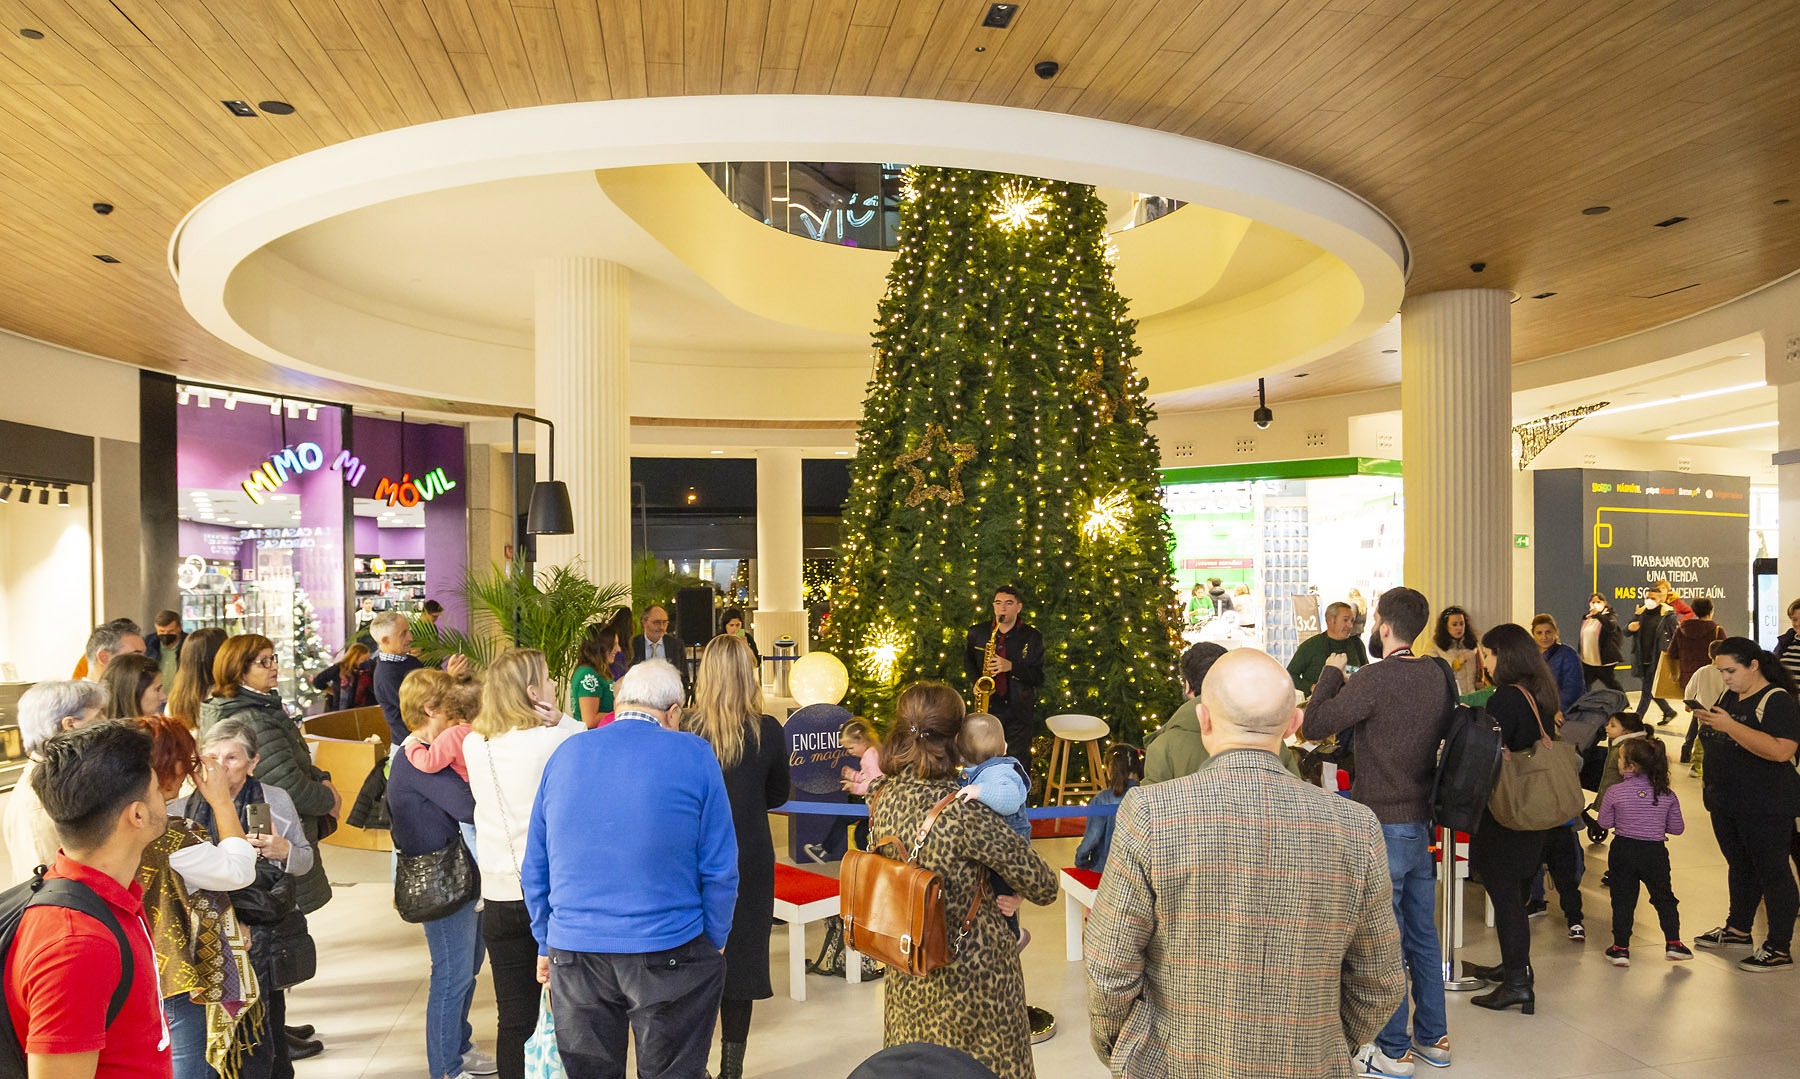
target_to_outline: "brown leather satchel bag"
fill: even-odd
[[[850,948],[905,974],[923,976],[951,962],[970,933],[979,906],[986,894],[986,876],[984,872],[966,916],[952,941],[949,935],[939,875],[916,864],[916,857],[938,817],[956,796],[954,792],[938,802],[926,815],[910,851],[898,836],[884,835],[871,844],[871,851],[850,851],[844,855],[840,877],[840,911]],[[876,852],[889,845],[899,849],[899,860]]]

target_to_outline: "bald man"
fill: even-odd
[[[1194,775],[1133,791],[1120,806],[1109,860],[1085,934],[1091,1035],[1098,1056],[1120,1077],[1288,1075],[1352,1076],[1351,1052],[1374,1037],[1403,998],[1406,987],[1380,824],[1367,808],[1298,780],[1283,768],[1275,753],[1301,721],[1288,672],[1267,654],[1248,648],[1231,652],[1212,665],[1202,689],[1198,723],[1210,760]]]

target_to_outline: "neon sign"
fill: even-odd
[[[294,447],[285,448],[272,456],[258,468],[253,470],[241,487],[254,504],[261,505],[264,501],[263,495],[273,492],[293,476],[320,469],[324,464],[324,450],[315,442],[303,442]],[[346,484],[353,488],[363,479],[367,466],[346,450],[338,453],[331,465],[331,469],[340,471]]]
[[[385,500],[390,507],[397,504],[404,508],[414,508],[424,501],[429,501],[457,486],[456,481],[449,480],[441,467],[421,475],[416,481],[406,472],[397,484],[391,477],[383,477],[377,485],[374,495],[375,500]]]

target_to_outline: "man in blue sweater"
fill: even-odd
[[[728,797],[716,756],[706,740],[677,730],[684,691],[678,671],[665,660],[650,660],[632,667],[617,685],[614,722],[568,739],[551,755],[538,790],[522,865],[521,884],[539,951],[539,981],[548,984],[563,1064],[570,1079],[617,1079],[625,1074],[628,1029],[636,1030],[639,1075],[699,1076],[704,1073],[724,982],[723,950],[731,927],[738,887],[736,838]]]

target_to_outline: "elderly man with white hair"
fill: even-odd
[[[1238,649],[1216,660],[1203,684],[1198,725],[1211,759],[1195,774],[1129,792],[1118,812],[1109,860],[1085,934],[1091,1038],[1115,1077],[1350,1076],[1352,1050],[1373,1038],[1405,995],[1405,984],[1382,830],[1371,810],[1294,778],[1279,762],[1276,749],[1301,723],[1288,674],[1272,657],[1253,649]]]
[[[616,709],[612,724],[572,736],[550,756],[534,803],[520,880],[539,951],[539,980],[549,985],[560,1054],[569,1079],[610,1078],[625,1075],[628,1029],[635,1032],[638,1075],[700,1076],[705,1068],[724,983],[723,950],[731,927],[738,885],[736,832],[718,760],[707,741],[678,729],[684,690],[678,671],[665,660],[649,660],[632,667],[615,687]]]
[[[8,803],[0,827],[6,845],[10,874],[7,884],[17,884],[31,877],[37,865],[53,863],[60,845],[55,825],[44,809],[30,780],[40,748],[57,732],[73,729],[101,718],[108,700],[107,689],[98,682],[79,680],[40,681],[22,694],[17,704],[23,752],[32,759],[18,779]]]

